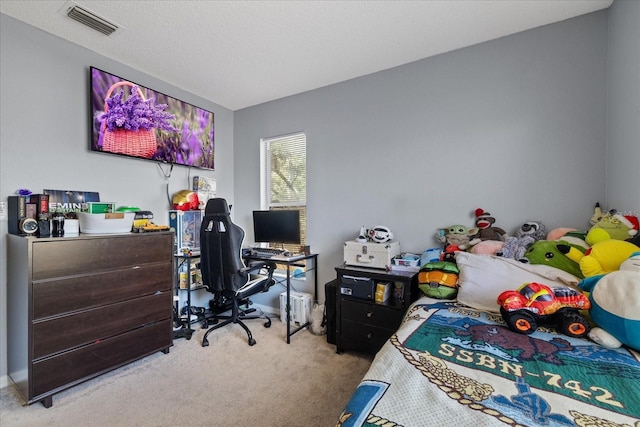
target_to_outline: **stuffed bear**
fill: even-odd
[[[598,327],[592,329],[589,336],[592,340],[605,347],[616,348],[624,344],[640,352],[640,252],[634,252],[628,259],[621,264],[619,270],[608,274],[593,276],[583,280],[579,284],[580,289],[590,292],[591,308],[589,314]]]
[[[506,238],[503,248],[497,253],[498,256],[520,260],[524,259],[527,248],[537,241],[544,239],[545,235],[545,225],[540,221],[527,221],[516,231],[515,236],[509,237]]]

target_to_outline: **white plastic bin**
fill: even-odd
[[[79,225],[81,233],[92,234],[109,234],[126,233],[131,232],[133,222],[136,212],[114,213],[91,214],[82,212],[78,212]]]

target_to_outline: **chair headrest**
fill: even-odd
[[[205,215],[227,215],[231,212],[228,205],[226,199],[222,198],[213,198],[208,200],[205,209]]]

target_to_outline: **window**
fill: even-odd
[[[306,197],[306,136],[303,132],[289,135],[261,139],[261,209],[267,210],[284,209],[296,209],[300,211],[301,245],[306,245],[306,226],[307,220]],[[297,245],[285,245],[286,251],[299,252],[301,248]]]

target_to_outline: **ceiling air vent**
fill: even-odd
[[[84,7],[72,2],[68,2],[61,11],[69,17],[105,35],[109,36],[115,33],[120,27],[116,24],[109,21],[101,17]]]

